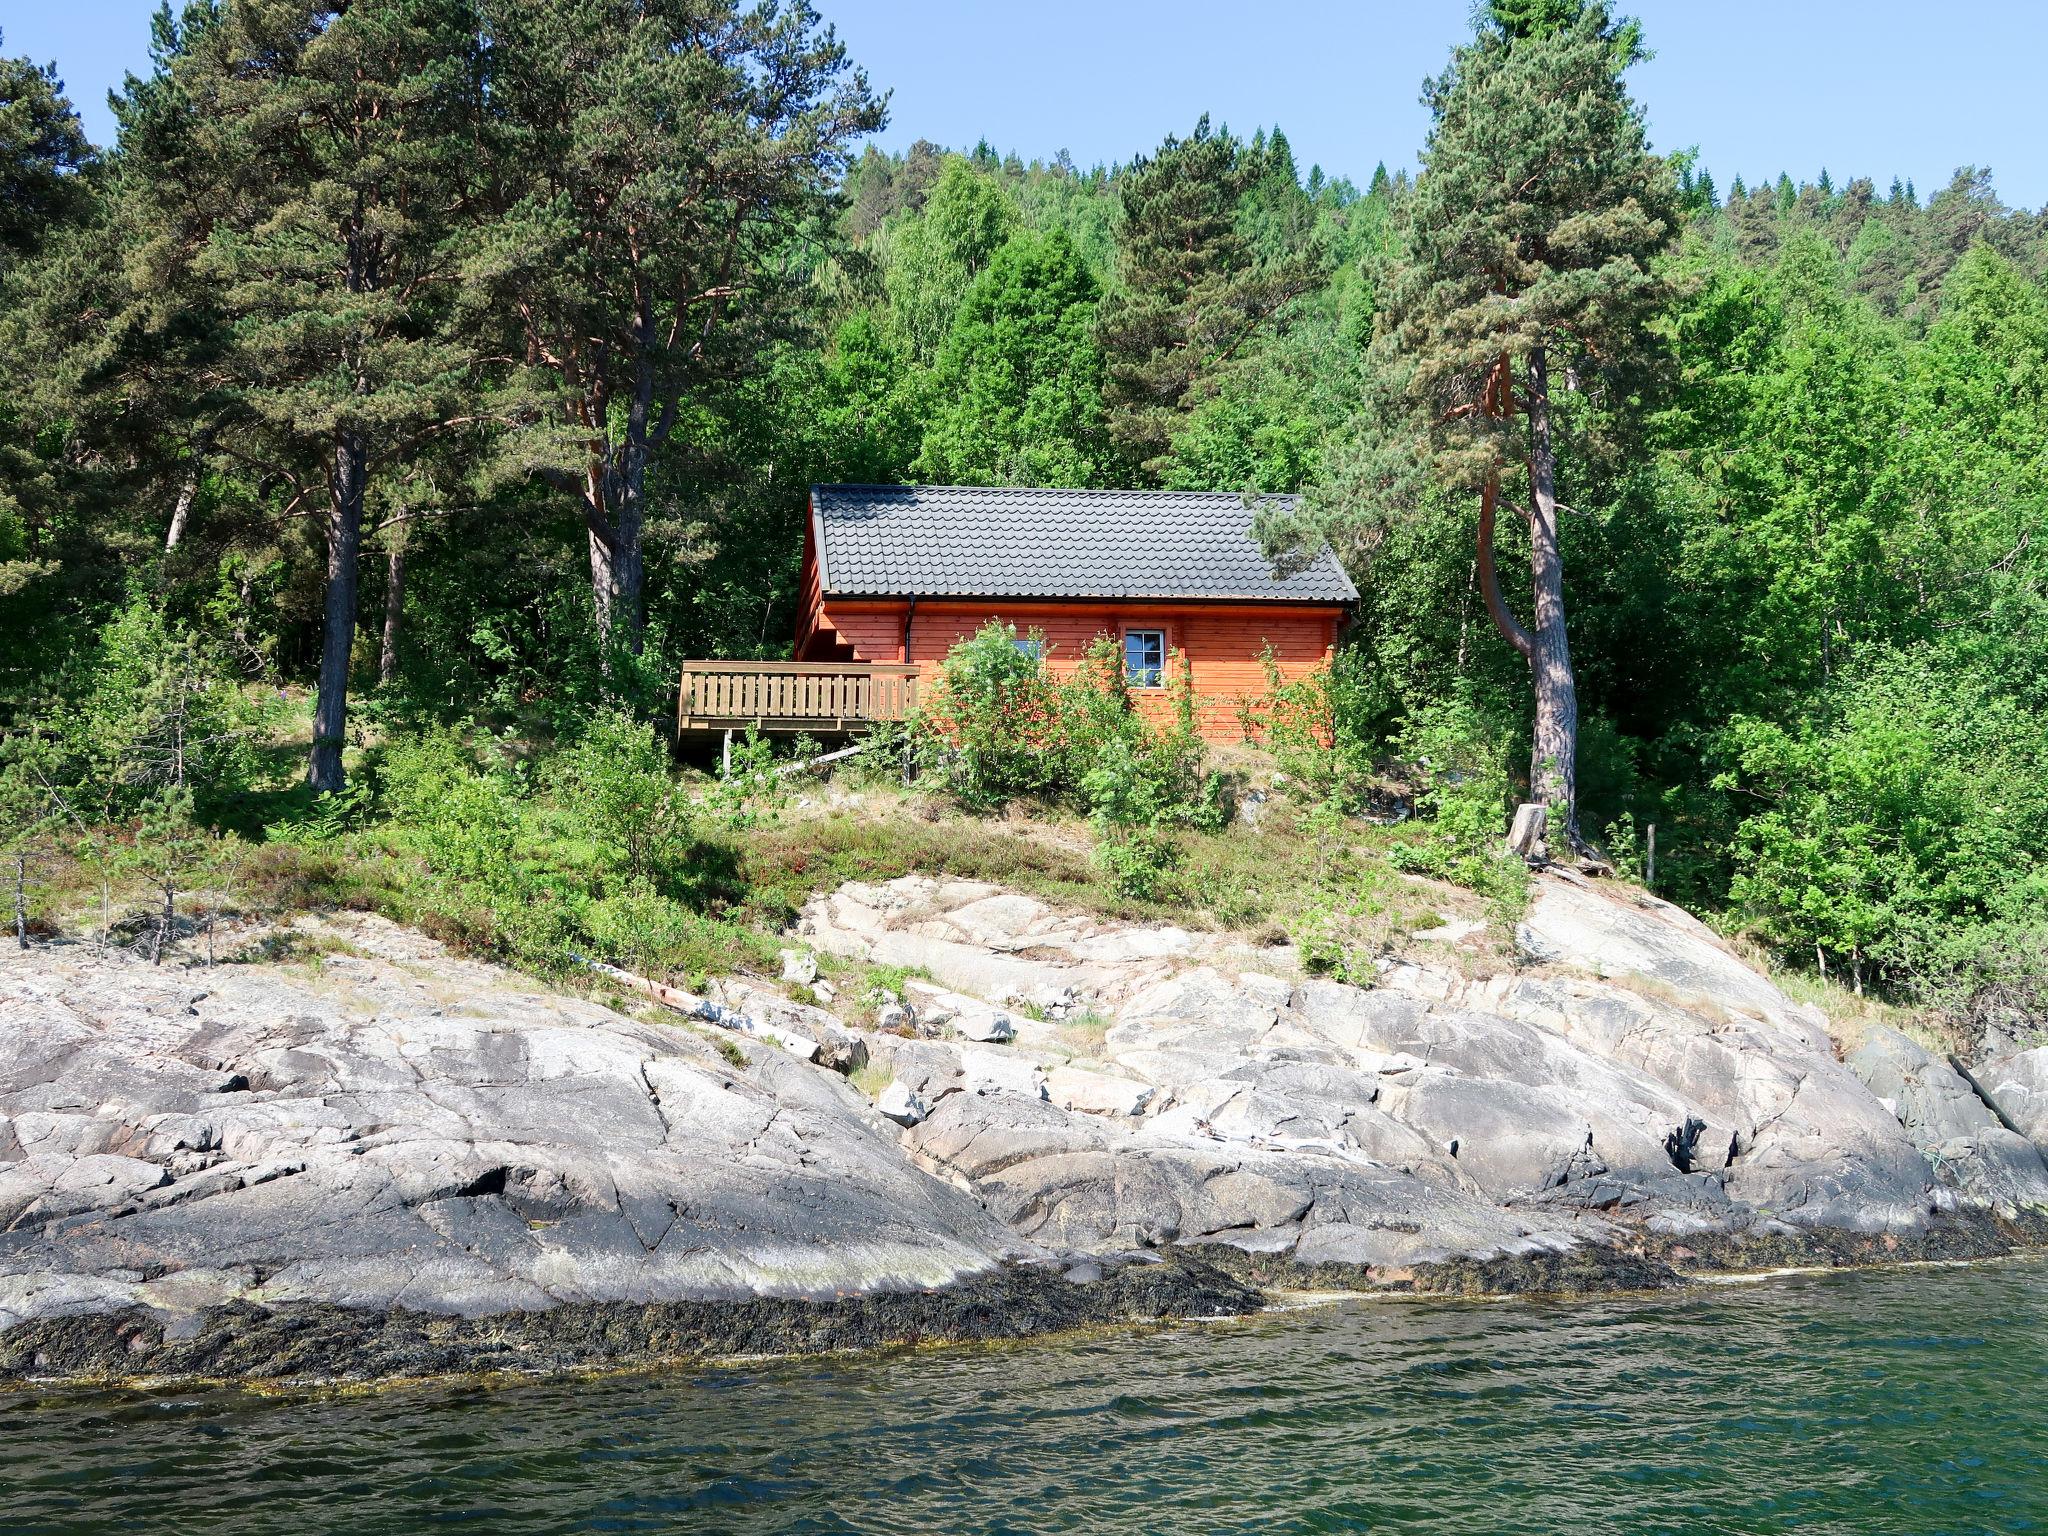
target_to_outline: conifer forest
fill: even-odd
[[[1878,166],[1797,167],[1753,184],[1649,137],[1629,68],[1654,39],[1596,0],[1495,0],[1425,83],[1429,136],[1339,168],[1300,164],[1280,123],[1170,122],[1125,162],[1079,166],[1054,144],[875,146],[888,94],[807,0],[192,0],[153,19],[150,68],[117,91],[115,141],[90,144],[55,67],[0,57],[0,834],[25,921],[123,882],[175,896],[233,854],[279,887],[282,846],[313,901],[364,875],[303,850],[359,838],[427,868],[404,910],[491,908],[508,930],[560,897],[573,942],[658,971],[664,934],[739,919],[758,873],[709,853],[747,840],[740,789],[719,827],[670,828],[630,775],[664,773],[681,659],[789,657],[810,484],[892,482],[1302,493],[1260,524],[1276,563],[1334,548],[1362,595],[1327,682],[1329,798],[1417,811],[1399,834],[1498,842],[1517,802],[1547,801],[1554,834],[1644,879],[1654,826],[1654,890],[1815,978],[1958,1019],[2048,1013],[2048,213],[2007,207],[1983,168],[1918,188]],[[624,828],[699,849],[650,882],[638,843],[574,890],[561,847]],[[512,837],[518,817],[608,794],[611,828]]]

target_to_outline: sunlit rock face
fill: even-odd
[[[821,952],[922,970],[898,998],[819,1010],[760,978],[731,978],[713,989],[752,1028],[728,1032],[648,1008],[631,1017],[468,959],[377,919],[303,920],[333,943],[318,963],[159,968],[76,944],[0,953],[0,1325],[140,1308],[172,1332],[225,1303],[319,1303],[475,1317],[586,1304],[817,1300],[940,1289],[1019,1261],[1083,1275],[1094,1262],[1181,1246],[1397,1279],[1428,1263],[1539,1259],[1666,1240],[1829,1231],[1911,1237],[1964,1207],[2016,1212],[2047,1205],[2048,1051],[2017,1052],[1966,1071],[1903,1036],[1872,1030],[1841,1062],[1823,1016],[1790,1000],[1684,912],[1614,885],[1542,878],[1509,965],[1482,963],[1472,925],[1448,924],[1368,989],[1302,976],[1291,950],[1243,948],[1224,936],[1087,918],[991,885],[913,877],[817,898],[790,937],[796,965]]]

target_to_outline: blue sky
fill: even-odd
[[[1469,0],[1238,0],[817,0],[874,83],[895,93],[884,145],[901,148],[920,136],[963,148],[984,135],[1000,149],[1047,157],[1065,147],[1080,164],[1129,158],[1207,112],[1242,132],[1279,122],[1301,162],[1364,182],[1377,162],[1410,166],[1427,125],[1417,88],[1468,26]],[[1660,150],[1696,145],[1719,183],[1830,171],[1838,184],[1854,174],[1911,177],[1924,197],[1963,163],[1990,164],[2004,200],[2026,208],[2048,205],[2048,133],[2042,132],[2040,62],[2048,50],[2048,5],[2039,0],[1981,0],[1935,7],[1892,0],[1638,0],[1620,7],[1640,17],[1655,57],[1632,76]],[[0,0],[5,52],[56,62],[96,139],[111,135],[104,92],[146,61],[149,0]]]

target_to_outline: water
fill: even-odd
[[[424,1531],[793,1533],[1294,1532],[1996,1533],[2048,1530],[2048,1262],[1776,1279],[1649,1300],[1474,1304],[1359,1301],[1252,1320],[1065,1341],[596,1380],[426,1386],[280,1400],[239,1392],[0,1395],[0,1529],[8,1536],[194,1530],[218,1536],[413,1536]]]

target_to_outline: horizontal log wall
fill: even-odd
[[[1327,663],[1334,642],[1341,609],[1250,604],[1181,605],[973,604],[922,602],[911,612],[903,603],[827,603],[823,620],[865,660],[909,660],[932,676],[949,649],[992,620],[1014,624],[1020,634],[1041,630],[1047,642],[1049,667],[1058,675],[1072,673],[1097,635],[1120,636],[1124,628],[1164,629],[1169,648],[1184,651],[1193,674],[1199,728],[1207,739],[1222,742],[1240,739],[1239,700],[1262,699],[1268,684],[1262,656],[1270,643],[1283,680],[1294,680]],[[1171,708],[1164,689],[1133,693],[1140,712],[1157,721],[1165,721]],[[906,615],[910,631],[909,656],[904,655],[903,637]]]

